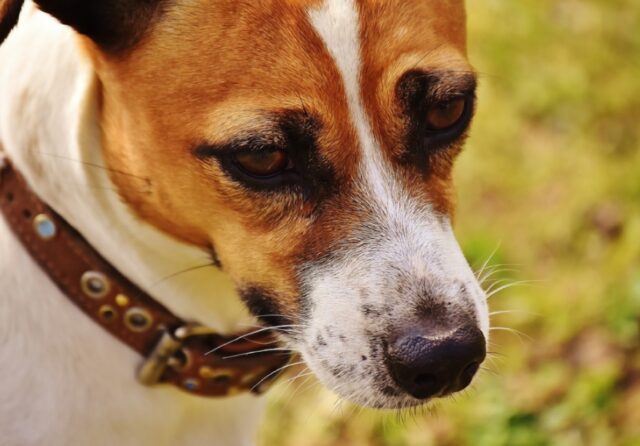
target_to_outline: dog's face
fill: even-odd
[[[473,113],[475,77],[466,60],[463,0],[322,0],[243,1],[231,0],[173,0],[136,2],[120,0],[101,14],[115,22],[123,5],[134,9],[126,25],[118,21],[118,36],[104,32],[109,27],[59,7],[65,1],[40,1],[41,6],[93,39],[87,45],[102,85],[102,121],[106,159],[122,197],[143,219],[178,238],[214,251],[222,269],[232,277],[251,311],[268,325],[287,325],[285,338],[327,386],[357,403],[378,407],[405,407],[456,391],[468,385],[484,356],[488,325],[485,297],[454,238],[450,225],[453,209],[451,166],[463,143]]]

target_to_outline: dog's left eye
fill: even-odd
[[[261,150],[259,151],[247,152],[234,155],[234,161],[242,171],[247,174],[259,178],[264,178],[271,177],[283,172],[289,167],[290,161],[285,152],[281,150]]]

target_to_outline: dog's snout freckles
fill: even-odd
[[[442,397],[467,388],[486,356],[488,314],[484,305],[484,295],[469,268],[467,274],[453,268],[444,251],[440,262],[425,261],[427,266],[432,265],[432,274],[416,267],[410,256],[404,255],[401,243],[395,253],[359,253],[354,249],[343,259],[328,265],[316,265],[307,269],[309,312],[305,330],[298,348],[306,362],[324,384],[344,397],[357,403],[374,407],[398,408],[422,404],[432,398]],[[397,261],[379,261],[386,256]],[[455,275],[447,275],[444,271],[453,271]]]

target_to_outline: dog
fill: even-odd
[[[0,48],[0,153],[25,179],[32,191],[76,230],[110,264],[170,311],[224,334],[241,332],[255,322],[276,332],[283,347],[297,353],[325,386],[354,403],[375,408],[399,409],[419,405],[467,387],[485,357],[490,329],[485,295],[453,235],[454,196],[451,172],[456,155],[462,150],[475,109],[476,76],[467,59],[463,0],[428,0],[254,0],[106,0],[98,3],[64,0],[5,0],[0,7],[6,32],[20,13],[18,22]],[[3,446],[54,445],[253,445],[265,400],[247,393],[212,399],[190,395],[170,386],[145,387],[134,378],[141,356],[111,336],[75,306],[37,264],[4,219],[0,217],[0,442]]]

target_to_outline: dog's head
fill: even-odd
[[[379,407],[404,407],[466,388],[484,358],[488,324],[485,297],[454,238],[450,223],[453,212],[451,170],[473,116],[475,77],[466,59],[464,0],[278,0],[113,0],[98,2],[38,0],[40,7],[79,31],[101,82],[101,114],[105,157],[121,196],[141,218],[181,240],[214,251],[222,269],[232,277],[251,311],[266,324],[277,325],[327,387],[361,404]]]

